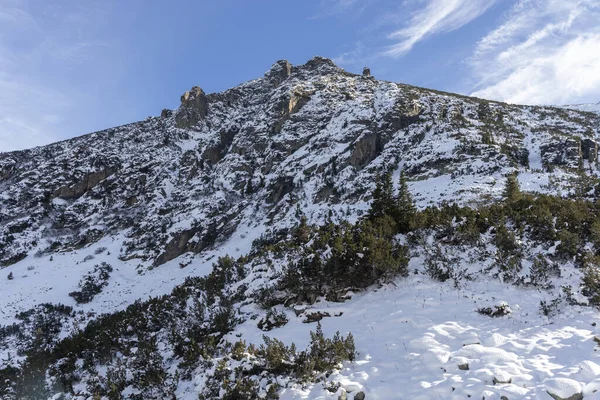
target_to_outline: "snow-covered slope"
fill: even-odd
[[[397,172],[402,168],[409,174],[413,192],[421,207],[445,201],[475,202],[499,196],[505,174],[519,169],[520,179],[525,190],[565,194],[578,171],[596,175],[597,139],[600,116],[556,108],[508,105],[427,90],[350,74],[321,58],[316,58],[296,68],[281,60],[263,77],[218,94],[205,95],[199,87],[182,96],[182,106],[174,112],[165,109],[162,116],[35,149],[0,155],[0,259],[4,266],[26,267],[38,257],[83,248],[107,236],[120,235],[120,258],[142,268],[160,265],[186,252],[199,253],[245,226],[289,226],[297,221],[297,208],[312,221],[318,221],[331,213],[338,219],[356,216],[369,199],[375,174],[387,168]]]
[[[571,109],[588,112],[599,113],[600,113],[600,102],[596,103],[591,103],[577,104],[561,106],[564,108]]]
[[[407,173],[410,188],[420,208],[443,203],[487,204],[500,198],[507,174],[517,171],[522,190],[549,194],[593,196],[596,183],[600,115],[570,109],[511,105],[383,81],[346,72],[325,58],[317,57],[298,67],[279,60],[264,76],[221,93],[205,94],[198,86],[183,94],[178,110],[164,110],[161,116],[35,149],[0,154],[0,261],[3,274],[13,279],[0,278],[0,326],[21,321],[15,315],[42,303],[71,305],[79,316],[64,326],[77,330],[100,314],[122,310],[139,299],[167,294],[188,277],[207,275],[217,257],[228,254],[237,258],[249,252],[253,242],[268,232],[296,226],[304,215],[311,224],[345,220],[356,221],[368,207],[377,174],[392,170],[395,182],[401,170]],[[534,355],[548,347],[524,327],[528,310],[538,307],[542,295],[525,299],[515,316],[503,322],[498,334],[511,340],[492,343],[487,334],[492,325],[487,319],[460,317],[460,312],[472,314],[471,300],[460,296],[478,296],[482,289],[475,285],[463,293],[439,290],[440,296],[457,296],[455,319],[436,307],[428,322],[415,322],[415,337],[408,331],[392,331],[403,317],[380,297],[390,292],[390,300],[416,312],[419,304],[429,304],[430,283],[420,282],[415,293],[396,292],[391,287],[353,299],[332,312],[345,312],[340,318],[323,321],[324,329],[356,332],[360,360],[342,375],[363,385],[376,398],[390,398],[394,376],[412,366],[424,377],[410,381],[406,398],[415,398],[421,389],[445,394],[451,382],[480,380],[471,392],[464,384],[456,393],[495,398],[482,392],[491,373],[485,365],[464,373],[456,371],[449,357],[480,358],[460,351],[458,343],[472,332],[486,342],[480,353],[503,351],[498,368],[519,376],[528,375],[536,364],[543,372],[532,376],[527,394],[541,393],[542,382],[560,369],[562,375],[573,376],[577,364],[560,353],[559,368]],[[82,280],[104,262],[113,268],[106,285],[89,303],[77,304],[69,293],[78,290]],[[576,338],[588,342],[592,334],[586,324],[568,322],[547,329],[558,349]],[[426,351],[406,341],[432,337],[439,343],[428,347],[430,352],[442,354],[433,368],[424,360]],[[314,398],[327,395],[322,387],[282,393],[290,398]],[[0,367],[22,361],[11,346],[0,347]],[[359,310],[368,310],[371,304],[385,304],[379,314],[370,315],[365,326],[349,328],[360,320]],[[261,330],[237,328],[250,342],[260,342]],[[376,348],[369,344],[369,328],[374,332],[377,324],[383,332]],[[489,301],[507,287],[494,284],[493,291],[481,297]],[[285,339],[296,325],[290,324],[276,333]],[[402,364],[393,367],[390,360],[404,351]],[[441,333],[453,318],[455,333]],[[384,353],[380,343],[396,346]],[[532,326],[544,326],[545,320],[534,320]],[[300,336],[308,339],[308,327]]]

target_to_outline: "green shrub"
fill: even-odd
[[[104,287],[108,285],[108,281],[113,270],[112,266],[104,262],[99,265],[95,265],[93,270],[82,279],[79,284],[81,290],[69,293],[69,296],[73,297],[78,304],[83,304],[91,302],[95,296],[99,294]]]
[[[600,306],[600,269],[596,266],[589,266],[584,270],[584,274],[582,280],[582,294],[589,298],[588,299],[590,304],[597,307]]]
[[[578,255],[581,244],[580,238],[578,234],[571,232],[565,229],[558,232],[558,239],[561,243],[557,246],[556,251],[557,255],[562,256],[566,258],[572,258]]]

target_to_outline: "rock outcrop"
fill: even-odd
[[[292,72],[292,65],[286,60],[280,60],[273,64],[273,65],[269,71],[265,74],[265,78],[269,81],[275,86],[277,86],[290,77]]]
[[[191,90],[184,93],[181,97],[181,104],[175,115],[176,126],[179,128],[192,128],[208,114],[208,102],[204,91],[198,86],[194,86]]]
[[[116,168],[106,168],[99,171],[87,174],[78,182],[73,185],[60,187],[54,192],[54,196],[63,199],[77,199],[95,187],[101,182],[116,172]]]

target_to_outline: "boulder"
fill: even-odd
[[[326,312],[312,312],[314,313],[310,313],[306,314],[306,318],[301,322],[305,323],[312,323],[320,321],[325,317],[330,317],[330,314]]]
[[[354,400],[365,400],[366,396],[364,392],[362,390],[354,395]]]
[[[164,252],[155,260],[154,265],[158,266],[178,257],[184,253],[191,250],[189,244],[190,240],[201,230],[196,228],[197,229],[191,229],[176,233],[171,240],[165,247]]]

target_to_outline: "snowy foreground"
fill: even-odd
[[[496,281],[469,282],[466,289],[455,289],[452,285],[433,282],[420,274],[354,297],[345,303],[319,302],[312,311],[322,311],[339,317],[324,318],[321,322],[326,336],[331,336],[338,330],[343,334],[353,332],[359,354],[356,362],[345,364],[343,369],[330,376],[328,380],[340,382],[351,400],[354,392],[364,391],[367,399],[500,399],[504,396],[509,399],[552,399],[547,391],[566,399],[577,393],[583,393],[586,399],[600,399],[600,393],[593,395],[594,391],[600,389],[600,355],[594,335],[599,333],[600,314],[591,308],[566,306],[560,315],[551,320],[539,313],[540,301],[549,299],[548,293],[509,286]],[[267,333],[289,345],[293,341],[300,349],[308,345],[309,330],[314,330],[315,324],[304,324],[301,319],[288,311],[289,324]],[[333,393],[325,391],[321,383],[311,387],[286,389],[280,399],[338,399],[343,390]],[[240,336],[248,342],[262,343],[262,333],[251,320],[231,334],[231,341]],[[497,318],[480,315],[476,310],[481,307],[492,307],[502,301],[507,302],[513,311],[509,316]],[[182,398],[194,399],[194,394],[185,395],[182,391]]]
[[[600,346],[593,339],[600,334],[600,313],[592,308],[561,304],[560,314],[549,318],[540,313],[540,301],[550,302],[560,295],[560,289],[549,291],[513,286],[482,275],[476,281],[462,281],[458,290],[451,281],[439,283],[420,273],[355,295],[343,304],[322,300],[310,307],[310,312],[327,312],[330,316],[321,321],[325,336],[330,337],[338,330],[343,335],[352,332],[358,353],[357,361],[345,363],[342,369],[329,376],[327,381],[342,384],[336,393],[329,392],[321,382],[308,387],[283,388],[281,399],[337,399],[347,390],[349,400],[357,393],[364,392],[367,399],[503,399],[551,399],[550,392],[564,399],[582,399],[570,396],[581,393],[584,399],[600,399],[600,371]],[[176,284],[187,274],[206,274],[214,258],[210,259],[181,269],[174,262],[139,276],[131,266],[123,265],[115,271],[120,284],[108,286],[90,305],[79,306],[89,312],[108,312],[123,308],[135,298],[157,295]],[[29,271],[29,277],[15,274],[15,280],[9,283],[14,291],[3,290],[3,323],[11,321],[10,314],[32,305],[27,300],[73,303],[65,289],[76,288],[78,275],[59,268],[71,255],[55,255],[53,263],[57,267]],[[290,320],[286,325],[268,332],[261,331],[254,320],[247,320],[225,338],[232,343],[240,339],[260,346],[264,334],[303,349],[309,345],[310,333],[317,325],[303,323],[304,315],[298,316],[290,309],[281,308]],[[194,399],[205,384],[200,376],[195,381],[179,383],[177,399]],[[498,305],[507,302],[512,312],[506,316],[495,318],[479,314],[476,309]],[[78,264],[81,269],[101,261],[115,261],[116,243],[105,240],[99,243],[108,247],[108,251],[89,262]],[[240,238],[228,244],[232,253],[245,251],[252,235],[244,240]],[[410,270],[420,270],[421,259],[411,260]],[[253,302],[243,311],[263,313]],[[8,289],[9,282],[2,279],[3,289]],[[567,280],[578,281],[579,276],[570,276]]]

